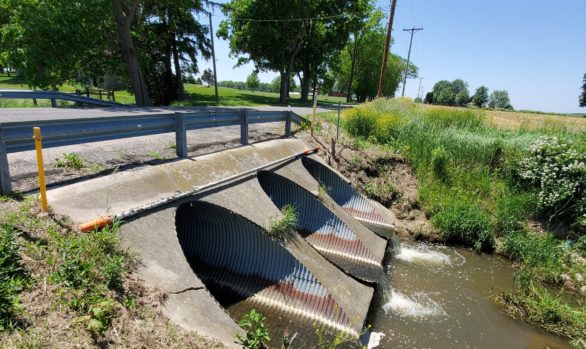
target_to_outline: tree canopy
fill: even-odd
[[[309,0],[281,1],[261,0],[257,1],[241,0],[233,0],[225,6],[224,10],[229,19],[221,22],[217,35],[228,40],[232,55],[238,57],[238,64],[252,62],[259,71],[277,71],[281,77],[280,94],[280,102],[284,104],[288,95],[290,76],[299,71],[305,72],[303,78],[305,87],[303,93],[307,94],[310,75],[315,74],[333,52],[342,49],[352,28],[350,24],[355,23],[355,18],[362,17],[361,9],[366,9],[367,0],[340,1],[332,0]]]
[[[183,70],[196,73],[198,54],[206,58],[210,55],[207,26],[201,25],[194,15],[202,11],[201,0],[83,0],[53,0],[48,2],[40,0],[0,0],[0,65],[6,65],[18,71],[29,86],[44,89],[56,89],[66,81],[72,81],[82,84],[97,80],[107,74],[122,77],[126,76],[129,89],[135,94],[137,105],[149,105],[151,97],[156,104],[167,104],[183,95]]]
[[[476,107],[480,108],[484,107],[487,103],[489,98],[488,92],[488,88],[485,86],[481,86],[477,88],[475,93],[471,101]]]
[[[361,102],[375,98],[377,92],[380,73],[380,69],[372,67],[379,67],[382,57],[386,34],[385,27],[380,23],[383,16],[380,11],[372,11],[368,19],[364,21],[361,28],[354,31],[348,43],[337,58],[332,64],[332,72],[335,90],[348,91],[348,101],[353,93],[356,95],[357,100]],[[383,92],[384,96],[393,96],[401,81],[406,62],[403,58],[390,53],[388,60],[388,65]],[[412,78],[417,76],[418,69],[414,64],[410,63],[407,75]]]
[[[18,70],[28,85],[38,88],[57,88],[67,80],[81,80],[85,78],[95,78],[107,72],[120,72],[121,58],[118,51],[111,49],[115,46],[112,38],[116,36],[116,27],[113,19],[111,2],[106,0],[89,0],[85,1],[57,0],[47,2],[39,0],[0,0],[0,11],[2,18],[0,25],[0,49],[4,64]]]

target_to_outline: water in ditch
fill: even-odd
[[[373,302],[369,319],[374,331],[384,334],[378,348],[569,348],[568,342],[559,337],[548,334],[536,328],[510,318],[499,309],[491,297],[501,291],[512,289],[513,271],[511,265],[493,256],[479,255],[469,250],[412,242],[403,242],[401,246],[388,261],[387,279],[379,289],[381,290]]]

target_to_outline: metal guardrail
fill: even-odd
[[[234,109],[234,111],[191,113],[180,112],[165,114],[72,119],[13,122],[0,123],[0,193],[5,194],[11,193],[11,181],[7,153],[34,150],[33,127],[41,127],[42,131],[44,148],[63,146],[165,133],[175,132],[177,156],[181,158],[187,157],[187,131],[198,129],[226,126],[241,126],[241,144],[248,145],[248,125],[256,123],[279,122],[285,122],[285,136],[291,136],[291,122],[300,123],[305,119],[290,111],[258,111],[242,109]]]
[[[57,107],[56,99],[80,103],[94,105],[98,106],[113,107],[128,106],[123,104],[86,97],[75,94],[72,94],[55,91],[29,90],[0,90],[0,99],[30,99],[34,100],[41,99],[50,99],[52,107]]]

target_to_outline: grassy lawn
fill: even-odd
[[[243,90],[222,87],[218,87],[219,101],[215,101],[215,94],[214,87],[207,87],[199,85],[185,84],[186,99],[182,101],[173,102],[173,106],[248,106],[271,105],[278,105],[279,98],[279,94],[275,93]],[[0,89],[30,89],[20,79],[13,76],[9,77],[5,74],[0,74]],[[4,100],[0,99],[0,108],[36,107],[31,100]],[[135,104],[134,96],[127,91],[115,91],[115,97],[117,102],[125,104]],[[340,102],[345,105],[345,98],[324,96],[318,96],[319,103],[336,104]],[[82,86],[76,85],[64,84],[59,89],[60,92],[72,93],[79,89],[83,90]],[[300,103],[298,95],[292,95],[287,104],[292,106],[311,105],[311,103]],[[50,107],[50,102],[38,100],[37,107]],[[70,104],[61,102],[60,106],[66,106]]]

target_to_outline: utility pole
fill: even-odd
[[[215,53],[214,42],[213,33],[212,20],[212,16],[211,12],[208,11],[209,18],[210,32],[210,36],[212,52],[213,67],[214,77],[215,93],[215,97],[216,101],[219,101],[218,90],[217,77],[216,64]]]
[[[418,93],[417,97],[420,98],[421,90],[421,86],[423,78],[424,79],[423,77],[419,77],[420,83],[419,81]]]
[[[408,29],[403,29],[403,31],[407,31],[410,32],[410,42],[406,67],[405,68],[404,78],[402,92],[402,97],[404,97],[408,70],[410,59],[410,55],[412,46],[413,34],[418,31],[423,30],[423,28],[412,28]]]
[[[383,94],[385,79],[387,68],[387,62],[389,49],[393,22],[396,4],[396,0],[392,0],[389,20],[384,50],[380,76],[377,97],[381,97]]]

